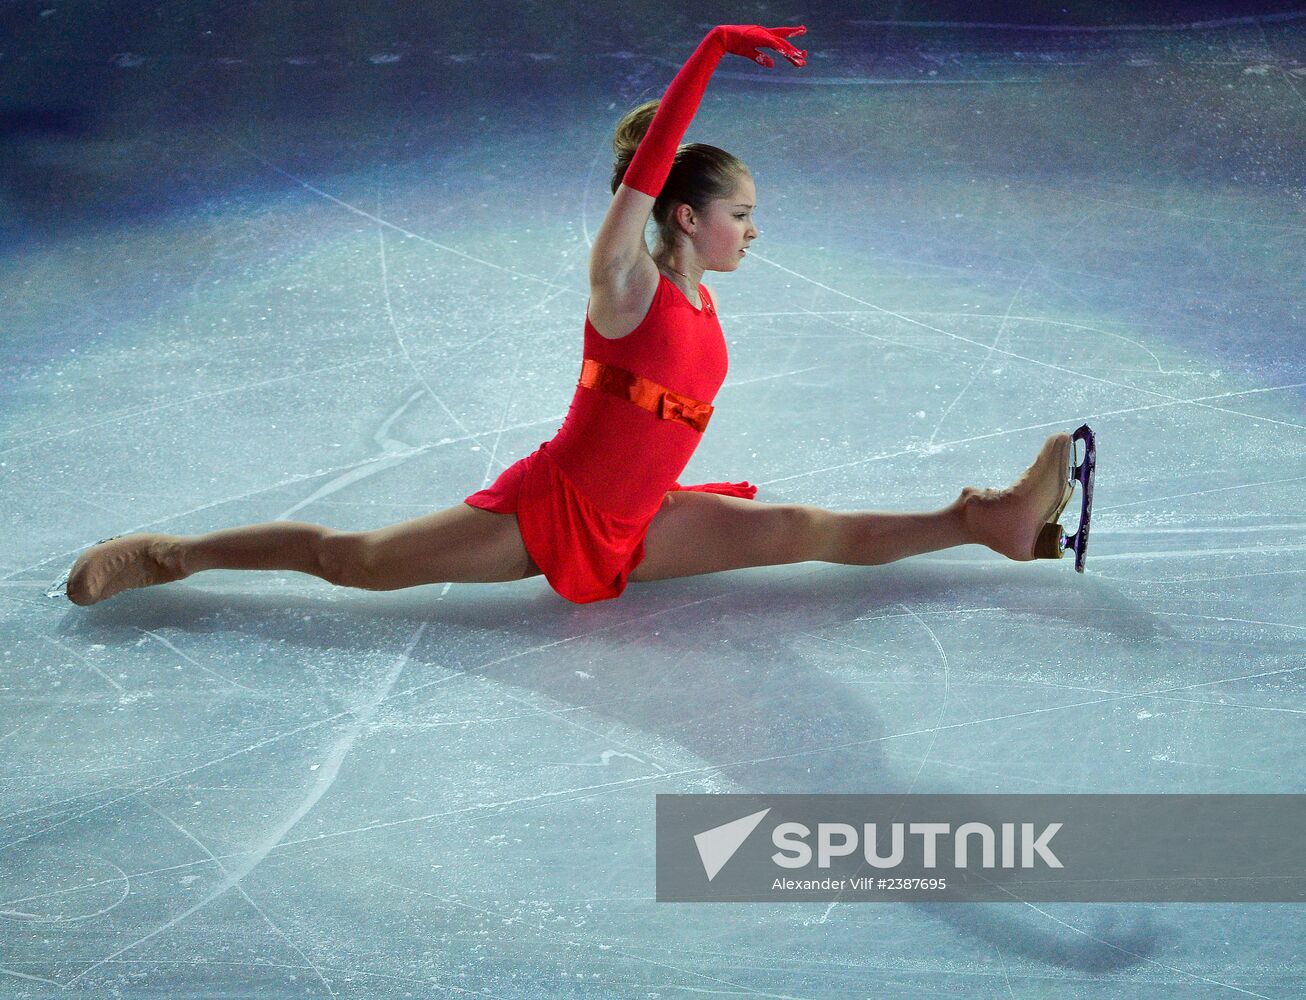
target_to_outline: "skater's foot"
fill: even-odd
[[[128,589],[175,581],[189,575],[182,569],[180,539],[176,535],[141,533],[117,537],[91,547],[80,556],[70,571],[67,583],[67,595],[73,603],[84,606],[93,604]]]
[[[1047,438],[1034,462],[1013,485],[1004,490],[980,490],[970,487],[963,489],[960,500],[963,524],[972,541],[980,543],[1013,560],[1034,560],[1036,543],[1045,524],[1056,521],[1072,495],[1072,484],[1069,477],[1072,440],[1070,434],[1060,433]]]

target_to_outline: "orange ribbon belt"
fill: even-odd
[[[579,384],[632,402],[662,419],[680,422],[700,432],[704,431],[714,410],[713,406],[670,390],[646,378],[591,358],[584,358]]]

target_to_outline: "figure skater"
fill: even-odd
[[[834,511],[808,505],[759,502],[749,482],[682,485],[677,481],[709,423],[714,398],[727,373],[727,354],[713,291],[699,283],[705,271],[734,272],[759,234],[752,217],[758,192],[745,164],[720,148],[698,143],[679,146],[719,60],[728,52],[774,68],[766,47],[803,68],[807,54],[787,41],[806,28],[723,25],[712,28],[662,96],[631,110],[616,127],[611,204],[592,245],[581,376],[565,420],[555,436],[459,505],[372,531],[340,531],[309,523],[269,522],[193,536],[141,533],[111,538],[84,551],[68,573],[67,597],[88,606],[127,589],[174,581],[208,569],[294,570],[347,587],[390,590],[440,582],[500,582],[543,574],[551,587],[570,602],[583,603],[616,598],[631,581],[639,582],[807,560],[870,566],[961,544],[979,543],[1015,561],[1058,555],[1069,543],[1082,558],[1083,539],[1064,536],[1056,522],[1078,479],[1088,501],[1091,482],[1075,464],[1070,434],[1052,435],[1016,483],[1003,491],[965,489],[945,508],[930,512]],[[644,239],[650,213],[656,222],[657,238],[651,254]]]

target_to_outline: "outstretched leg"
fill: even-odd
[[[748,567],[811,561],[866,565],[887,563],[909,556],[975,541],[964,528],[961,499],[941,510],[927,513],[904,513],[877,511],[833,511],[809,505],[774,504],[707,493],[670,493],[651,525],[645,540],[645,557],[628,578],[634,583]]]
[[[915,555],[969,543],[982,544],[1014,560],[1034,559],[1034,544],[1043,525],[1059,514],[1069,496],[1067,474],[1070,452],[1070,435],[1049,436],[1035,461],[1013,485],[1004,491],[964,489],[956,500],[938,511],[919,513],[872,511],[838,512],[801,504],[772,504],[706,493],[684,492],[668,493],[645,538],[645,558],[628,577],[633,583],[747,567],[813,561],[874,566]]]
[[[89,605],[127,589],[177,580],[207,569],[291,570],[314,575],[334,584],[374,590],[390,590],[436,582],[497,582],[519,579],[540,573],[523,546],[515,515],[493,513],[463,504],[373,531],[347,532],[301,522],[271,522],[220,530],[197,536],[138,534],[123,536],[90,548],[75,563],[68,580],[68,597],[76,604]]]

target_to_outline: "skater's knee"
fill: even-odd
[[[836,563],[844,563],[860,561],[849,556],[858,548],[859,516],[856,512],[833,511],[817,507],[806,507],[805,539],[808,546],[808,553],[803,559]]]
[[[776,506],[773,511],[779,526],[771,541],[775,548],[771,561],[778,563],[791,563],[820,559],[828,547],[829,534],[832,529],[830,512],[810,505],[788,504]]]
[[[372,582],[368,554],[369,547],[364,532],[324,530],[316,543],[317,576],[336,586],[360,588],[369,588]]]

